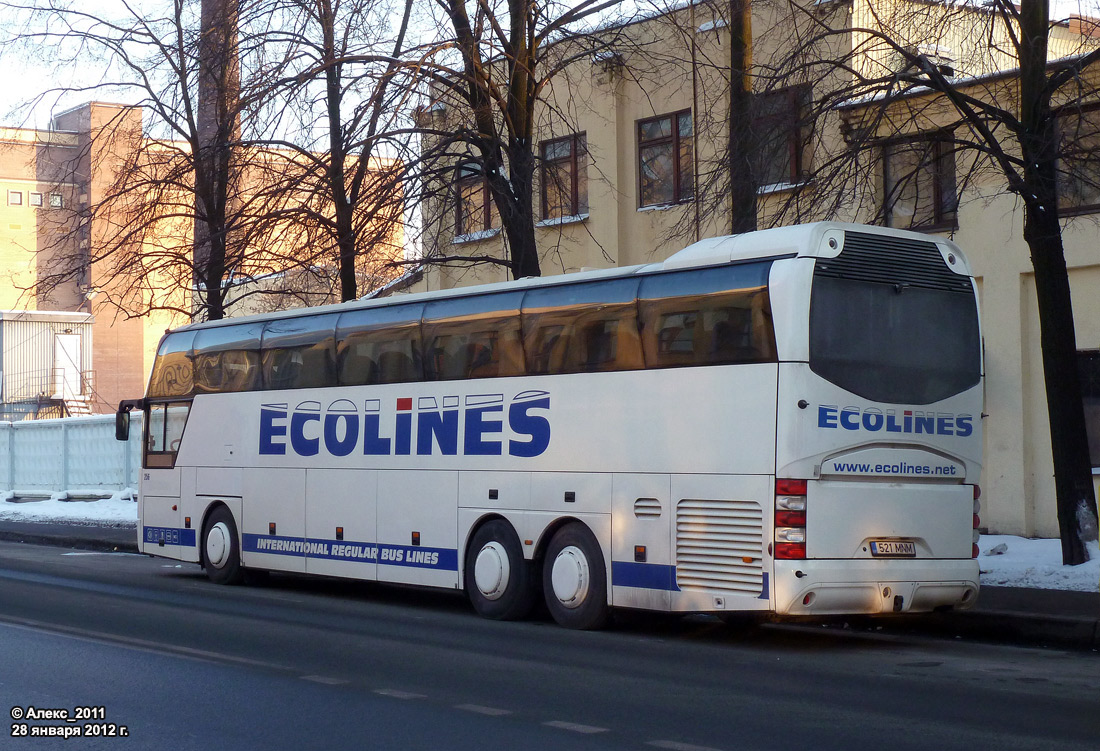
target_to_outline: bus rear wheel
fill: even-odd
[[[599,629],[607,624],[610,613],[607,598],[606,567],[600,547],[590,530],[580,522],[573,522],[558,530],[550,542],[543,568],[543,588],[547,606],[556,622],[563,627],[585,630]]]
[[[464,583],[467,595],[476,612],[486,618],[497,620],[516,620],[527,616],[533,607],[537,590],[532,564],[524,558],[518,537],[510,524],[497,518],[481,526],[475,533],[467,549],[464,576]]]
[[[217,584],[237,584],[244,580],[244,570],[240,563],[240,554],[237,530],[232,514],[226,507],[220,506],[213,511],[208,518],[204,527],[202,540],[204,568],[209,579]]]

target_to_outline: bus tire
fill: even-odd
[[[549,545],[543,567],[543,588],[548,609],[556,622],[563,627],[584,630],[600,629],[607,624],[610,614],[607,598],[606,567],[600,546],[591,531],[583,523],[571,522],[556,532]]]
[[[218,506],[208,517],[204,526],[202,540],[202,556],[206,573],[210,580],[219,584],[237,584],[244,580],[244,570],[240,563],[240,553],[237,529],[231,512],[225,506]]]
[[[478,528],[467,547],[464,575],[464,585],[470,602],[479,615],[494,620],[516,620],[527,616],[533,607],[537,591],[533,564],[524,558],[517,534],[509,523],[496,518]]]

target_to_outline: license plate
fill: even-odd
[[[872,556],[879,557],[915,557],[916,553],[915,543],[911,541],[879,540],[875,540],[870,542]]]

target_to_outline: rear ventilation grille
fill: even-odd
[[[661,515],[661,504],[656,498],[638,498],[635,502],[634,507],[634,511],[636,518],[643,519],[658,519]]]
[[[676,513],[676,575],[678,587],[682,590],[724,591],[759,596],[763,590],[762,550],[763,546],[761,505],[755,501],[701,500],[684,499],[678,502]]]
[[[858,232],[846,232],[843,250],[837,258],[818,259],[815,268],[815,276],[835,277],[862,281],[972,293],[970,278],[954,272],[948,267],[935,242],[883,236]]]

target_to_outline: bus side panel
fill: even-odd
[[[770,607],[772,590],[770,576],[772,561],[768,551],[768,543],[773,532],[771,515],[773,487],[770,467],[762,466],[758,475],[673,475],[671,541],[675,564],[675,581],[671,601],[673,611],[763,610]]]
[[[612,604],[616,606],[667,611],[675,578],[670,546],[669,524],[672,515],[670,506],[671,482],[668,474],[616,474],[613,478],[612,503]]]
[[[310,546],[305,569],[306,573],[374,580],[377,575],[377,527],[376,520],[377,472],[372,470],[334,469],[308,469],[306,473],[306,489],[308,500],[306,508],[306,539]]]
[[[240,521],[242,540],[242,563],[248,567],[297,572],[305,572],[305,485],[306,471],[302,469],[272,468],[255,469],[245,471],[242,517]]]
[[[178,497],[171,497],[143,495],[142,500],[141,552],[168,558],[181,559],[181,516]]]
[[[378,472],[377,523],[379,549],[377,578],[383,581],[453,588],[458,587],[458,471],[407,471],[395,470]]]

